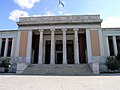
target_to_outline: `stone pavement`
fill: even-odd
[[[87,76],[52,76],[32,75],[34,76],[30,75],[0,75],[0,90],[120,90],[120,75],[98,75],[94,76],[96,75],[91,76],[89,75],[90,76],[85,75]]]

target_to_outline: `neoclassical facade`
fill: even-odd
[[[18,28],[18,30],[0,31],[0,56],[3,57],[9,57],[14,61],[17,63],[17,73],[22,73],[28,66],[28,65],[32,64],[45,65],[43,64],[50,65],[66,65],[70,64],[75,65],[88,64],[93,72],[94,73],[98,74],[98,73],[106,70],[106,68],[104,64],[105,61],[107,56],[117,55],[118,52],[120,52],[120,28],[101,28],[101,25],[102,19],[100,19],[100,15],[72,15],[70,16],[52,16],[32,17],[23,17],[19,19],[19,22],[17,22]]]

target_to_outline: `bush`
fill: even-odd
[[[117,60],[115,56],[109,56],[111,57],[107,57],[107,59],[105,63],[108,69],[113,70],[118,70],[120,66],[120,61],[118,59]]]
[[[5,72],[8,72],[8,69],[10,65],[10,61],[9,63],[10,60],[7,58],[3,58],[1,62],[0,67],[3,67],[5,70]]]
[[[10,64],[9,60],[10,61],[8,58],[3,58],[1,61],[1,62],[0,66],[6,68],[8,68]]]
[[[116,57],[116,59],[120,61],[120,53],[118,53]]]

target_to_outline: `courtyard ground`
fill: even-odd
[[[79,76],[51,76],[35,75],[0,75],[0,90],[120,90],[120,75],[118,74],[111,74],[105,75],[107,74],[102,74],[100,75],[89,75],[81,76],[83,75]]]

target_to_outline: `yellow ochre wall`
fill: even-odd
[[[28,36],[28,32],[26,31],[21,31],[20,41],[20,45],[19,56],[21,57],[25,57],[26,56],[27,46]]]
[[[98,30],[91,30],[90,33],[91,40],[91,44],[92,56],[100,56],[100,49],[99,36]]]

